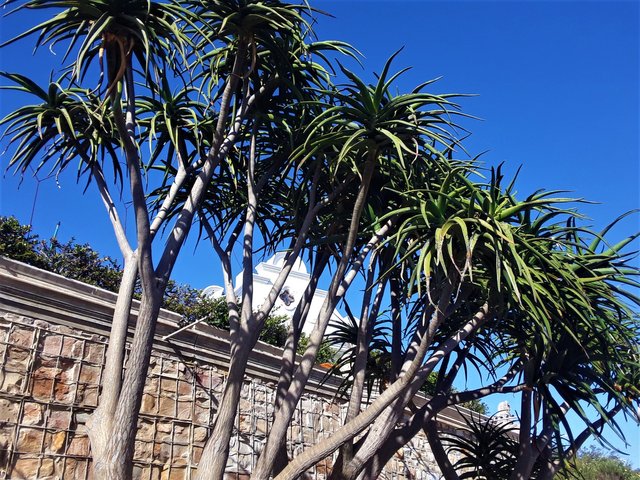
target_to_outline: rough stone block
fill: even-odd
[[[53,396],[55,400],[64,403],[72,403],[74,398],[75,390],[76,385],[68,383],[60,382],[56,381],[54,387],[54,392]]]
[[[86,473],[89,467],[89,465],[87,461],[75,459],[67,458],[63,461],[57,462],[56,467],[56,471],[57,475],[56,480],[61,479],[68,480],[66,479],[75,480],[83,480],[87,478]]]
[[[47,417],[47,427],[52,428],[58,430],[67,430],[71,421],[71,412],[67,410],[63,410],[58,407],[49,406],[49,413]]]
[[[69,358],[61,358],[59,365],[62,370],[59,376],[60,381],[67,383],[73,383],[77,382],[78,378],[78,374],[80,369],[80,364],[74,360]]]
[[[190,438],[190,428],[188,424],[179,425],[181,424],[175,424],[173,432],[174,438],[174,443],[188,444]]]
[[[26,380],[26,373],[6,372],[5,370],[4,375],[0,375],[0,391],[1,391],[13,394],[17,394],[21,393]]]
[[[154,435],[154,424],[152,421],[141,419],[138,423],[138,428],[136,436],[136,440],[147,441],[145,442],[153,441]]]
[[[41,461],[37,458],[22,457],[17,459],[12,470],[12,478],[21,479],[41,479],[45,477],[50,476],[54,473],[54,463],[52,459],[42,459]]]
[[[164,468],[161,474],[161,480],[183,480],[187,478],[187,473],[188,469],[184,467],[181,468],[171,465],[171,467],[167,466]]]
[[[162,416],[174,417],[176,413],[175,411],[176,407],[176,403],[174,399],[165,396],[161,396],[159,400],[158,414]]]
[[[175,377],[178,373],[179,370],[177,366],[183,362],[178,362],[170,360],[166,358],[164,358],[162,364],[162,370],[164,375],[169,376]]]
[[[203,451],[203,447],[197,446],[192,446],[192,462],[196,464],[198,464],[201,458]]]
[[[145,383],[144,389],[143,391],[147,393],[154,394],[158,394],[158,389],[159,379],[156,377],[152,377],[147,379]]]
[[[178,384],[178,389],[179,399],[187,400],[191,400],[192,395],[193,391],[191,383],[190,383],[186,381],[179,381]]]
[[[46,335],[41,341],[41,350],[43,354],[55,357],[60,355],[61,351],[62,351],[63,337],[59,335]]]
[[[9,423],[13,424],[17,423],[19,407],[19,402],[12,402],[10,399],[0,398],[0,423]]]
[[[162,359],[154,356],[152,356],[150,360],[149,372],[149,376],[153,376],[157,377],[161,375],[162,375]]]
[[[149,475],[142,478],[147,478],[150,480],[161,480],[162,468],[160,467],[153,467],[150,469],[150,473],[146,473]]]
[[[196,383],[202,388],[207,389],[207,390],[211,388],[211,377],[212,379],[210,372],[203,370],[198,369],[197,371],[196,369]]]
[[[266,420],[259,417],[256,421],[255,425],[256,431],[265,434],[268,432],[268,424]]]
[[[33,402],[25,402],[23,409],[23,416],[21,422],[24,425],[42,425],[44,407],[40,404]]]
[[[42,430],[25,427],[21,427],[19,431],[18,440],[16,448],[19,453],[39,453],[41,449],[44,433]]]
[[[166,442],[159,443],[155,443],[153,447],[153,459],[158,462],[165,463],[171,458],[171,447],[172,447],[171,443],[167,443],[170,441],[170,437]]]
[[[9,337],[7,343],[11,345],[24,347],[27,348],[33,348],[34,334],[32,328],[14,326],[9,333]]]
[[[198,443],[202,442],[204,444],[208,436],[208,433],[206,428],[202,427],[194,427],[193,436],[193,441]]]
[[[331,415],[335,416],[339,416],[340,414],[340,409],[339,405],[334,404],[330,403],[324,403],[323,406],[323,410]]]
[[[252,405],[250,401],[246,398],[241,398],[240,400],[239,407],[239,411],[242,412],[251,412],[252,410]]]
[[[105,350],[105,345],[101,344],[92,343],[88,343],[85,347],[85,352],[84,361],[90,362],[101,365],[103,362]]]
[[[162,378],[160,384],[160,393],[164,395],[165,394],[176,392],[176,380],[174,379],[166,378]]]
[[[248,480],[250,479],[250,475],[245,473],[225,473],[224,476],[224,480]]]
[[[251,444],[251,437],[243,436],[239,438],[239,441],[236,447],[236,450],[239,455],[251,455],[253,452],[253,448]]]
[[[83,435],[76,432],[71,438],[67,450],[67,455],[88,456],[89,454],[89,439],[87,435]]]
[[[45,445],[46,451],[56,453],[61,453],[64,451],[66,436],[66,432],[62,431],[52,434],[47,434],[45,438]]]
[[[34,398],[47,401],[51,399],[53,391],[54,380],[50,378],[44,378],[36,376],[32,376],[32,382],[31,393]]]
[[[62,370],[61,368],[57,366],[57,362],[55,360],[51,361],[46,361],[50,359],[45,359],[40,357],[36,363],[36,367],[33,372],[32,376],[36,378],[47,379],[54,379],[61,374]]]
[[[97,366],[88,365],[83,363],[81,366],[80,373],[78,380],[79,382],[91,385],[97,385],[100,380],[100,376],[101,368]]]
[[[5,368],[15,371],[26,371],[28,366],[29,360],[32,352],[29,348],[21,346],[11,345],[7,345],[6,351],[7,359],[5,363]]]
[[[132,474],[132,480],[140,480],[148,478],[148,469],[146,469],[138,465],[134,465],[133,467]]]
[[[152,414],[156,413],[156,400],[155,396],[144,392],[142,399],[141,408],[141,413]]]
[[[177,401],[177,417],[182,420],[186,420],[191,419],[192,415],[192,403],[188,401]]]
[[[186,465],[188,460],[189,454],[189,445],[187,444],[182,445],[174,443],[172,451],[171,460],[172,465]]]
[[[194,416],[193,420],[198,423],[203,424],[208,424],[210,421],[210,410],[208,406],[204,406],[197,404],[194,407]]]
[[[162,437],[163,439],[166,434],[173,432],[172,431],[173,427],[171,422],[169,421],[161,421],[157,423],[156,430],[156,437],[158,438]],[[159,434],[163,434],[165,435],[161,435]]]
[[[318,475],[328,476],[331,473],[332,457],[328,457],[320,461],[316,466],[316,471]]]
[[[146,441],[140,441],[136,440],[134,450],[134,459],[144,462],[148,461],[152,457],[153,449],[153,443]]]
[[[68,358],[77,359],[81,359],[83,354],[83,341],[70,337],[63,337],[62,356]]]
[[[251,419],[251,415],[241,415],[243,414],[239,415],[239,430],[244,433],[250,433],[252,429]]]
[[[88,406],[96,406],[98,401],[99,387],[94,385],[94,386],[80,384],[75,388],[77,388],[76,399],[78,403]]]
[[[214,392],[218,393],[222,392],[222,390],[224,382],[224,377],[215,374],[211,376],[211,387],[210,387]]]
[[[0,423],[0,461],[6,453],[9,449],[13,449],[13,443],[16,427],[12,425],[8,425]],[[1,467],[4,463],[0,462]],[[0,467],[0,473],[3,471]]]
[[[261,403],[265,401],[266,399],[266,395],[265,391],[262,386],[254,389],[254,399],[256,403]]]

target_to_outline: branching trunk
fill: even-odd
[[[137,428],[137,420],[151,349],[157,316],[160,308],[164,287],[159,287],[156,281],[151,255],[151,237],[149,233],[149,220],[140,169],[140,160],[135,138],[135,95],[131,60],[129,57],[125,73],[127,109],[126,116],[122,111],[119,97],[113,98],[113,113],[116,126],[122,142],[129,174],[131,195],[133,200],[138,248],[136,256],[126,257],[125,271],[113,326],[113,336],[105,367],[106,374],[112,382],[104,393],[96,416],[92,423],[94,429],[92,436],[97,442],[94,460],[94,473],[99,478],[128,478],[131,474],[134,439]],[[121,383],[122,367],[130,307],[137,270],[140,274],[143,290],[143,297],[138,317],[137,326],[124,378]],[[109,203],[103,183],[98,180],[105,204]],[[116,213],[111,210],[110,215],[113,222]],[[119,238],[120,243],[124,246],[124,238]],[[117,237],[124,234],[117,229]]]
[[[431,340],[429,335],[423,335],[420,343],[417,347],[411,363],[406,366],[400,378],[379,396],[373,403],[350,422],[339,429],[330,437],[304,452],[293,460],[276,478],[278,480],[295,479],[314,463],[327,456],[345,442],[353,438],[374,422],[386,408],[394,402],[408,387],[419,369],[426,355]],[[439,317],[439,322],[444,320],[444,308],[447,304],[444,299],[450,296],[452,289],[451,284],[442,291],[439,307],[434,315]],[[372,437],[370,432],[367,441]],[[360,447],[358,454],[364,448]]]
[[[245,216],[243,247],[242,307],[238,328],[231,331],[231,344],[229,373],[220,402],[212,432],[205,446],[199,465],[198,478],[222,478],[229,453],[231,435],[250,351],[247,347],[253,333],[250,329],[253,323],[253,250],[254,228],[257,216],[257,200],[254,190],[254,177],[256,157],[256,140],[257,124],[254,123],[251,138],[250,154],[247,163],[247,205]],[[227,297],[230,293],[230,289],[227,284]]]
[[[294,409],[304,389],[304,387],[314,364],[316,355],[331,314],[333,310],[328,311],[325,307],[321,312],[318,323],[311,334],[309,342],[309,346],[304,354],[300,365],[285,398],[279,413],[285,412],[284,416],[279,417],[281,429],[276,436],[272,427],[270,438],[279,438],[283,437]],[[340,299],[349,287],[361,265],[361,261],[357,261],[341,283],[336,299]],[[386,233],[391,224],[387,224],[380,229],[365,249],[362,255],[366,257],[366,252],[373,248]]]
[[[137,432],[137,421],[142,397],[141,393],[145,384],[153,340],[154,327],[156,322],[162,299],[160,294],[143,296],[137,322],[136,334],[132,343],[127,363],[127,368],[122,385],[108,443],[100,459],[94,458],[94,473],[97,479],[123,479],[130,478],[131,472],[135,436]]]
[[[352,211],[350,226],[340,262],[333,277],[331,284],[316,325],[309,338],[309,345],[297,370],[286,396],[286,400],[280,402],[280,408],[276,413],[272,427],[255,469],[253,477],[257,479],[267,479],[272,471],[277,453],[286,435],[288,425],[291,420],[295,407],[303,392],[310,374],[326,328],[340,298],[339,291],[345,291],[347,287],[344,277],[358,234],[361,215],[365,205],[371,179],[375,170],[377,151],[371,151],[368,155],[364,168],[362,179]]]
[[[521,398],[519,441],[519,445],[516,465],[509,480],[527,480],[535,461],[531,435],[532,421],[532,416],[531,411],[532,407],[533,393],[531,386],[531,382],[532,374],[531,370],[533,361],[529,360],[525,366],[524,374],[524,378],[527,388],[522,391]]]
[[[424,380],[440,361],[448,355],[464,340],[475,332],[487,321],[488,313],[488,305],[484,304],[474,317],[455,334],[447,340],[434,352],[423,366],[417,369],[412,380],[399,392],[394,402],[387,407],[385,412],[378,416],[372,426],[367,439],[360,448],[349,465],[345,467],[345,478],[352,479],[357,476],[383,445],[404,413],[405,408],[417,392]],[[449,306],[450,296],[454,287],[448,282],[444,287],[440,297],[436,311],[429,323],[427,338],[427,346],[431,343],[435,330],[446,318],[445,310],[450,311]],[[407,371],[407,365],[402,371]]]
[[[229,451],[229,442],[246,367],[250,354],[258,339],[259,333],[302,249],[308,231],[320,208],[310,207],[292,250],[286,258],[285,263],[272,288],[258,311],[253,313],[253,263],[252,259],[253,239],[253,227],[258,200],[255,194],[253,178],[253,159],[250,164],[247,216],[245,222],[245,231],[243,247],[243,309],[237,331],[232,327],[232,340],[229,373],[212,433],[205,447],[199,466],[199,478],[222,478]],[[315,188],[318,178],[316,178],[312,187],[311,201],[313,201]],[[255,156],[255,143],[252,148]],[[231,289],[227,287],[229,297]],[[218,254],[222,253],[217,246]]]
[[[366,370],[373,327],[377,318],[387,282],[384,280],[378,285],[372,306],[370,305],[372,292],[375,280],[377,256],[373,255],[370,261],[370,265],[365,286],[365,293],[361,311],[359,328],[357,334],[355,363],[353,367],[354,377],[349,403],[344,423],[348,423],[360,413],[362,404],[366,377]],[[342,445],[339,456],[330,478],[339,478],[342,474],[342,467],[353,459],[353,438]],[[384,271],[386,262],[380,261],[380,270]]]
[[[436,395],[418,411],[412,417],[408,423],[400,428],[396,428],[390,436],[385,441],[372,458],[368,460],[364,468],[365,477],[372,479],[378,478],[381,472],[384,467],[400,449],[414,438],[424,426],[426,421],[432,418],[433,416],[446,407],[447,399],[445,395]]]
[[[294,370],[296,354],[301,333],[309,311],[313,297],[320,279],[320,274],[324,271],[329,259],[328,255],[321,253],[316,261],[310,280],[300,301],[297,306],[293,316],[285,345],[283,351],[282,362],[277,389],[275,409],[279,408],[281,399],[283,398],[290,385]]]
[[[193,173],[204,164],[208,164],[207,172],[213,172],[217,167],[219,163],[228,151],[229,146],[235,139],[246,116],[258,99],[262,98],[265,94],[271,91],[276,85],[275,81],[278,77],[274,78],[252,95],[244,100],[241,110],[234,120],[232,128],[225,141],[219,141],[213,145],[205,158],[200,159],[188,166],[184,166],[181,162],[178,170],[161,205],[158,209],[155,217],[151,225],[151,231],[152,235],[156,234],[167,219],[169,213],[174,205],[178,195],[189,175]],[[220,135],[222,135],[222,131],[226,124],[219,121],[224,117],[219,116],[218,124],[220,127]],[[228,114],[229,108],[224,109],[224,103],[223,108]],[[231,88],[227,87],[231,93]]]
[[[248,89],[244,89],[245,95],[228,133],[225,137],[224,132],[227,125],[231,101],[241,78],[244,66],[248,39],[241,37],[238,41],[238,49],[234,61],[233,68],[223,92],[218,119],[211,148],[203,167],[198,174],[168,238],[161,258],[157,268],[158,277],[166,283],[172,270],[180,250],[187,236],[192,225],[193,219],[202,201],[219,161],[227,155],[241,130],[244,119],[251,104],[251,100],[248,94]]]
[[[105,366],[102,377],[102,388],[97,408],[92,415],[87,425],[87,429],[91,444],[94,461],[94,465],[100,462],[103,457],[110,437],[113,424],[113,419],[118,401],[122,384],[123,369],[130,313],[138,271],[136,259],[134,255],[125,260],[125,266],[112,319],[112,324],[105,359]]]
[[[401,427],[395,429],[393,433],[376,452],[366,466],[367,478],[377,478],[382,469],[397,451],[413,439],[436,414],[449,406],[458,405],[472,400],[476,400],[497,393],[515,393],[521,391],[524,385],[504,386],[509,382],[520,372],[520,364],[516,363],[504,376],[493,384],[470,391],[454,393],[443,390],[435,395],[419,409],[415,411],[409,421]],[[416,377],[415,383],[419,382]]]
[[[102,377],[102,388],[97,408],[92,415],[87,425],[94,458],[101,459],[108,443],[122,382],[125,351],[129,320],[138,271],[137,258],[130,246],[128,241],[114,202],[111,196],[102,171],[98,163],[89,158],[84,158],[87,163],[92,165],[92,173],[113,228],[116,239],[124,258],[124,268],[112,319],[112,323],[105,360],[105,367]]]

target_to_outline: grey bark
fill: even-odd
[[[121,388],[126,344],[130,312],[137,275],[137,265],[135,256],[132,256],[125,261],[125,266],[112,319],[112,325],[105,360],[105,366],[102,378],[102,388],[97,408],[91,416],[87,426],[87,430],[91,443],[94,466],[100,464],[103,460],[112,430],[114,416]]]
[[[222,478],[229,452],[229,442],[245,372],[250,353],[258,339],[259,333],[301,251],[308,231],[320,207],[309,208],[299,235],[290,254],[286,257],[284,265],[267,297],[257,312],[252,312],[253,300],[252,292],[253,266],[252,256],[253,226],[255,219],[255,209],[258,200],[255,194],[253,181],[249,181],[249,202],[245,224],[243,264],[243,310],[238,322],[231,321],[232,340],[230,360],[230,370],[220,403],[220,409],[216,418],[213,431],[206,444],[199,467],[198,478]],[[230,273],[226,277],[228,305],[233,291]],[[228,264],[228,253],[222,251],[218,245],[216,249],[220,255],[225,256]],[[253,178],[251,171],[248,175]]]
[[[398,394],[397,399],[386,408],[372,426],[367,439],[359,449],[351,462],[344,469],[344,477],[348,479],[355,479],[383,445],[392,432],[395,426],[402,416],[407,405],[415,395],[426,377],[434,368],[445,357],[465,339],[476,331],[487,320],[488,310],[488,305],[484,304],[478,313],[452,337],[445,341],[421,368],[417,369],[415,374],[416,380],[408,383],[406,387]],[[428,338],[427,346],[431,343],[437,329],[446,318],[445,310],[449,310],[449,301],[454,286],[447,284],[441,294],[435,314],[429,323],[428,334],[424,337]]]
[[[292,381],[285,400],[280,402],[280,409],[276,413],[272,427],[255,469],[253,477],[257,479],[267,479],[271,473],[279,449],[286,435],[287,427],[308,379],[329,320],[340,298],[338,294],[358,234],[360,218],[365,204],[371,179],[375,170],[377,151],[370,151],[365,165],[362,178],[352,212],[347,239],[343,247],[342,257],[334,275],[317,323],[309,339],[309,344],[307,349]]]
[[[515,468],[509,480],[526,480],[529,476],[534,464],[535,460],[534,450],[531,437],[532,419],[531,411],[532,407],[533,393],[531,381],[533,376],[533,361],[529,360],[525,363],[524,370],[524,380],[526,387],[521,394],[520,420],[518,456]]]
[[[328,455],[345,442],[353,438],[373,423],[376,419],[398,396],[402,394],[409,385],[420,367],[426,355],[429,344],[429,335],[423,335],[422,339],[416,350],[413,361],[406,366],[400,378],[379,396],[373,403],[350,422],[339,429],[329,438],[307,450],[297,457],[277,476],[275,480],[295,479],[314,463]],[[436,315],[443,316],[443,311],[439,310]]]
[[[375,268],[376,254],[371,257],[367,276],[356,342],[356,354],[353,368],[354,376],[350,398],[345,418],[345,423],[347,423],[360,413],[365,383],[366,367],[369,354],[370,333],[372,329],[372,325],[377,315],[376,311],[370,311],[371,307],[370,305],[375,275]],[[341,450],[341,461],[345,463],[350,462],[353,457],[353,441],[349,440],[342,445]],[[382,298],[383,288],[379,284],[376,296],[376,302],[378,306]],[[333,469],[337,474],[341,469],[341,465],[336,464]],[[332,474],[332,479],[336,476]]]
[[[164,286],[156,282],[151,253],[151,240],[149,218],[140,170],[140,160],[137,146],[135,142],[135,96],[131,61],[129,57],[124,79],[126,83],[127,106],[126,117],[121,110],[119,99],[115,98],[113,102],[113,113],[116,126],[123,144],[128,171],[136,224],[137,252],[137,269],[140,275],[143,291],[143,295],[126,371],[117,395],[117,404],[114,411],[102,410],[107,418],[105,424],[99,427],[102,431],[93,435],[99,441],[107,439],[103,448],[96,446],[99,453],[98,459],[94,457],[94,473],[97,478],[120,479],[129,478],[131,474],[134,441],[140,404],[150,356],[157,318],[162,300]],[[111,354],[107,359],[109,363],[105,368],[115,381],[118,375],[117,367],[122,365],[122,357],[126,340],[126,328],[123,324],[124,313],[114,331],[115,336]],[[105,398],[105,408],[113,408],[118,382]],[[128,272],[128,282],[133,276],[132,272]],[[122,301],[130,302],[130,296]],[[109,424],[111,418],[110,429],[105,429]]]

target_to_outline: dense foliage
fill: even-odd
[[[579,453],[576,459],[570,463],[565,472],[560,475],[560,479],[567,480],[640,480],[640,470],[632,468],[629,463],[613,453],[609,453],[593,447]]]
[[[0,217],[0,254],[9,258],[20,261],[69,278],[100,287],[117,293],[121,278],[121,270],[116,260],[107,256],[102,256],[87,244],[77,244],[73,238],[63,244],[55,238],[45,239],[40,239],[38,235],[34,234],[29,225],[21,225],[15,217]]]
[[[0,217],[0,255],[20,261],[40,268],[44,263],[37,251],[37,247],[39,243],[37,235],[31,234],[31,227],[25,225],[21,225],[15,217]]]

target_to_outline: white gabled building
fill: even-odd
[[[273,313],[285,315],[291,318],[310,280],[310,275],[304,262],[299,258],[295,263],[274,306]],[[286,252],[278,252],[270,258],[264,262],[259,263],[255,268],[255,272],[253,276],[254,300],[254,305],[260,305],[267,296],[281,271],[284,265]],[[315,325],[323,303],[327,295],[327,291],[317,288],[314,295],[303,331],[306,335],[311,332]],[[224,294],[224,290],[221,286],[211,285],[202,290],[205,295],[212,297],[219,297]],[[238,298],[242,296],[242,271],[236,277],[234,292]],[[334,310],[330,323],[344,321],[344,317]]]

